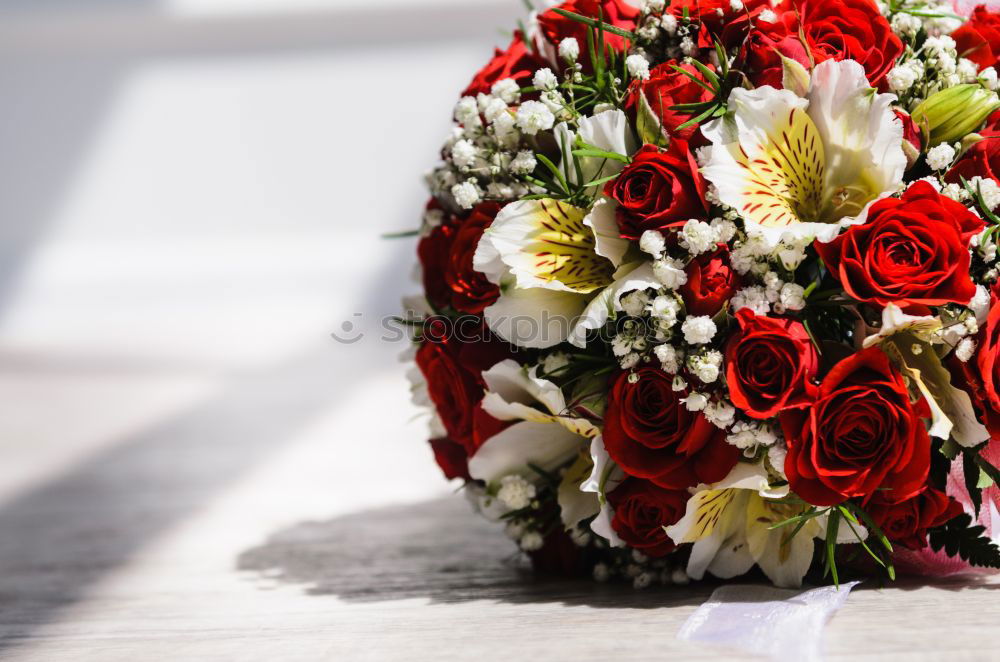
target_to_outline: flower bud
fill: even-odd
[[[977,84],[962,84],[936,92],[920,104],[912,113],[912,118],[927,136],[927,148],[946,142],[950,143],[960,140],[980,127],[993,112],[1000,108],[1000,100],[995,93],[988,90]]]

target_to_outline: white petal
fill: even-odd
[[[582,348],[586,346],[586,339],[588,331],[601,328],[615,313],[623,310],[620,300],[622,296],[632,291],[650,289],[659,289],[661,285],[654,275],[652,263],[644,263],[603,290],[587,305],[582,315],[576,322],[567,339],[570,343]]]
[[[572,433],[560,426],[549,423],[521,422],[512,425],[486,441],[469,460],[469,472],[472,478],[490,483],[510,474],[519,474],[530,480],[537,480],[538,476],[528,466],[532,464],[546,471],[554,471],[573,458],[584,442],[580,436]]]
[[[601,508],[600,512],[591,525],[591,529],[594,533],[607,540],[614,547],[619,547],[624,545],[611,526],[611,520],[614,514],[613,510],[607,503],[605,497],[606,493],[614,490],[625,478],[624,473],[611,459],[606,450],[602,437],[598,436],[591,441],[590,452],[592,463],[592,470],[589,478],[580,485],[581,491],[597,495]]]
[[[611,526],[611,521],[615,513],[608,503],[604,503],[596,518],[591,523],[591,531],[602,538],[608,541],[612,547],[622,547],[626,545],[620,538]]]
[[[484,317],[491,330],[507,341],[519,347],[544,349],[557,345],[565,341],[579,318],[587,302],[586,298],[574,293],[541,288],[521,289],[511,287],[503,291],[496,303],[484,310]]]
[[[578,134],[582,140],[598,149],[628,156],[634,153],[638,148],[638,144],[624,112],[616,109],[602,112],[590,117],[581,118],[578,123]],[[564,133],[557,133],[563,155],[561,167],[571,183],[585,183],[614,175],[623,170],[625,165],[622,161],[591,157],[584,157],[579,159],[584,181],[578,181],[576,169],[573,165],[568,151],[572,150],[574,134],[566,128]]]
[[[751,556],[776,586],[787,588],[799,587],[813,560],[815,546],[811,535],[806,535],[805,527],[782,547],[783,537],[780,530],[768,531],[765,527],[757,526],[749,530],[747,536]]]
[[[590,213],[584,220],[584,224],[592,229],[596,239],[595,249],[597,254],[608,259],[616,268],[620,266],[630,245],[629,241],[622,238],[615,215],[616,203],[609,198],[601,197],[594,205]]]
[[[592,468],[592,463],[588,452],[584,451],[573,465],[571,465],[562,478],[557,493],[557,499],[560,509],[560,515],[565,528],[570,529],[574,527],[581,521],[597,515],[602,507],[597,495],[591,492],[586,492],[581,489],[581,485],[589,478]]]
[[[747,539],[741,532],[735,532],[721,543],[707,568],[708,572],[721,579],[728,579],[740,576],[749,571],[754,564],[754,560],[749,550]],[[690,574],[691,561],[689,561],[689,576]]]
[[[809,113],[823,138],[826,157],[826,189],[832,191],[861,184],[868,189],[870,202],[895,192],[902,181],[907,161],[902,147],[904,127],[891,108],[896,95],[879,93],[871,88],[862,65],[852,60],[836,61],[827,59],[813,69],[809,98]],[[863,222],[863,218],[845,218],[840,225]]]

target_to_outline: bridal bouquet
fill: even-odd
[[[414,397],[433,409],[431,448],[446,477],[463,480],[466,493],[483,515],[503,523],[509,536],[542,568],[628,579],[637,586],[761,572],[780,587],[856,573],[894,577],[898,568],[932,572],[1000,566],[1000,551],[989,536],[1000,499],[1000,261],[1000,101],[997,97],[1000,15],[979,6],[965,19],[946,0],[644,0],[571,0],[534,13],[459,95],[439,165],[426,177],[432,196],[424,211],[418,251],[425,297],[406,314],[415,342]]]

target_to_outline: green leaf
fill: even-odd
[[[543,154],[537,152],[536,159],[552,172],[564,192],[569,193],[570,189],[565,177],[560,169],[547,157]]]
[[[570,19],[600,30],[609,33],[634,41],[636,37],[635,33],[617,27],[596,19],[591,18],[566,10],[554,7],[551,11]]]
[[[383,239],[389,239],[408,238],[412,237],[419,236],[421,230],[408,230],[410,231],[405,231],[389,233],[384,233],[379,236]]]
[[[718,90],[714,88],[691,72],[676,65],[671,65],[671,68],[687,77],[697,84],[715,95],[718,95]]]
[[[613,152],[592,148],[586,148],[582,149],[576,149],[572,151],[572,155],[579,157],[589,157],[610,159],[622,162],[628,164],[632,162],[631,158],[627,156]]]
[[[975,462],[980,469],[996,484],[1000,484],[1000,470],[992,465],[979,455],[976,455]]]
[[[837,568],[835,555],[836,551],[836,542],[839,530],[840,514],[840,510],[831,510],[827,525],[827,532],[825,544],[826,548],[826,568],[832,576],[834,585],[839,587],[839,577]]]

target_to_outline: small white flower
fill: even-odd
[[[717,327],[714,321],[708,316],[693,316],[686,319],[682,325],[682,330],[685,340],[689,344],[704,344],[710,342],[717,332]]]
[[[993,67],[989,67],[979,72],[979,81],[986,87],[991,90],[997,90],[998,86],[998,77],[996,69]]]
[[[631,317],[640,317],[649,303],[649,298],[645,291],[639,290],[635,290],[627,294],[620,299],[624,312]]]
[[[663,321],[668,328],[673,326],[677,320],[677,316],[680,311],[680,305],[675,297],[663,295],[655,297],[649,305],[649,312],[653,318]]]
[[[474,165],[479,157],[479,150],[471,141],[462,139],[456,142],[453,146],[451,152],[453,163],[461,169],[469,169]]]
[[[741,0],[730,0],[730,9],[734,12],[738,12],[743,10],[744,6]]]
[[[694,219],[691,219],[686,222],[682,230],[682,236],[686,247],[691,254],[696,255],[706,252],[715,247],[718,237],[712,226],[708,223]]]
[[[519,152],[511,162],[509,166],[511,172],[518,175],[523,175],[532,173],[538,164],[534,155],[531,151],[524,150]]]
[[[712,424],[721,429],[725,429],[732,425],[735,418],[736,410],[731,404],[723,401],[710,403],[703,412],[705,416]]]
[[[668,12],[661,17],[660,24],[662,28],[668,35],[672,36],[676,33],[678,25],[677,18]]]
[[[681,40],[680,46],[681,50],[685,55],[690,56],[694,53],[695,49],[695,43],[690,37],[686,36]]]
[[[910,37],[917,34],[922,27],[921,19],[908,13],[899,12],[893,16],[891,22],[891,26],[894,32],[903,37]]]
[[[521,549],[527,552],[540,550],[544,545],[544,540],[541,534],[535,531],[531,531],[524,534],[520,541],[520,545]]]
[[[971,179],[970,183],[973,189],[978,191],[981,195],[985,204],[991,211],[1000,205],[1000,187],[995,180],[990,177],[984,177],[976,176]]]
[[[928,166],[935,170],[943,170],[949,167],[954,159],[956,154],[955,149],[950,145],[946,143],[942,143],[928,151],[926,158]]]
[[[480,103],[480,107],[484,116],[488,122],[493,123],[502,115],[508,114],[508,104],[502,99],[495,97],[487,97],[485,102]]]
[[[990,307],[991,299],[989,291],[982,285],[976,285],[976,293],[968,305],[976,317],[977,321],[981,324],[986,320]]]
[[[657,259],[661,257],[665,248],[665,239],[661,232],[654,230],[647,230],[641,235],[639,245],[641,250],[646,253]]]
[[[611,575],[610,570],[606,564],[602,563],[597,563],[593,569],[593,576],[594,580],[600,583],[606,582],[609,580]]]
[[[634,78],[644,80],[648,79],[650,75],[649,64],[648,60],[642,55],[638,54],[631,54],[626,59],[626,66],[630,75]]]
[[[758,286],[752,286],[738,291],[731,301],[733,312],[736,312],[744,308],[750,308],[755,314],[762,315],[767,314],[770,310],[770,304],[765,290]]]
[[[655,277],[666,287],[669,289],[675,290],[687,282],[687,276],[682,262],[668,257],[654,261],[653,268]]]
[[[915,83],[918,77],[910,67],[904,66],[895,66],[887,75],[886,80],[891,90],[895,92],[904,92],[910,89]]]
[[[544,90],[553,90],[557,88],[559,83],[558,79],[551,69],[547,68],[537,70],[533,78],[533,85],[538,88]]]
[[[555,118],[553,114],[543,103],[535,101],[528,101],[519,106],[516,116],[516,124],[524,133],[530,136],[534,136],[540,131],[546,131],[552,129],[555,122]]]
[[[580,54],[580,47],[578,42],[574,37],[569,37],[562,40],[558,47],[559,56],[571,64],[576,62]]]
[[[964,363],[969,361],[973,357],[976,347],[976,343],[970,338],[964,338],[958,345],[955,351],[955,354],[958,359]]]
[[[792,283],[787,283],[782,286],[779,299],[782,306],[787,310],[797,311],[803,309],[806,305],[804,295],[804,288],[799,285]]]
[[[704,410],[708,404],[708,398],[703,393],[693,392],[685,398],[681,399],[681,402],[685,404],[686,409],[691,412],[696,412]]]
[[[509,475],[502,478],[500,482],[500,488],[497,493],[497,499],[509,508],[513,510],[520,510],[529,506],[536,495],[536,490],[535,486],[519,475]]]
[[[496,97],[500,98],[509,104],[515,104],[520,98],[520,87],[514,79],[510,78],[506,78],[498,81],[491,86],[491,94]]]
[[[457,103],[454,110],[454,119],[460,124],[467,126],[471,124],[480,124],[479,109],[476,99],[470,96],[466,96],[461,98]]]
[[[471,209],[481,201],[481,190],[475,181],[470,179],[452,186],[451,191],[452,195],[459,206],[464,209]]]
[[[679,369],[679,354],[676,348],[668,344],[659,345],[654,348],[654,352],[664,372],[671,374],[676,374]]]
[[[979,76],[978,67],[973,61],[962,57],[958,62],[957,73],[963,83],[971,83],[976,82]]]
[[[682,391],[686,389],[688,385],[686,381],[680,375],[676,375],[672,383],[672,390],[676,392]]]
[[[762,22],[769,23],[775,23],[777,20],[777,16],[774,11],[769,8],[765,8],[758,16],[758,20]]]
[[[642,6],[644,12],[648,13],[652,13],[662,11],[665,7],[665,0],[643,0]]]
[[[518,541],[522,538],[525,532],[524,525],[520,523],[510,520],[505,527],[505,533],[511,540]]]

